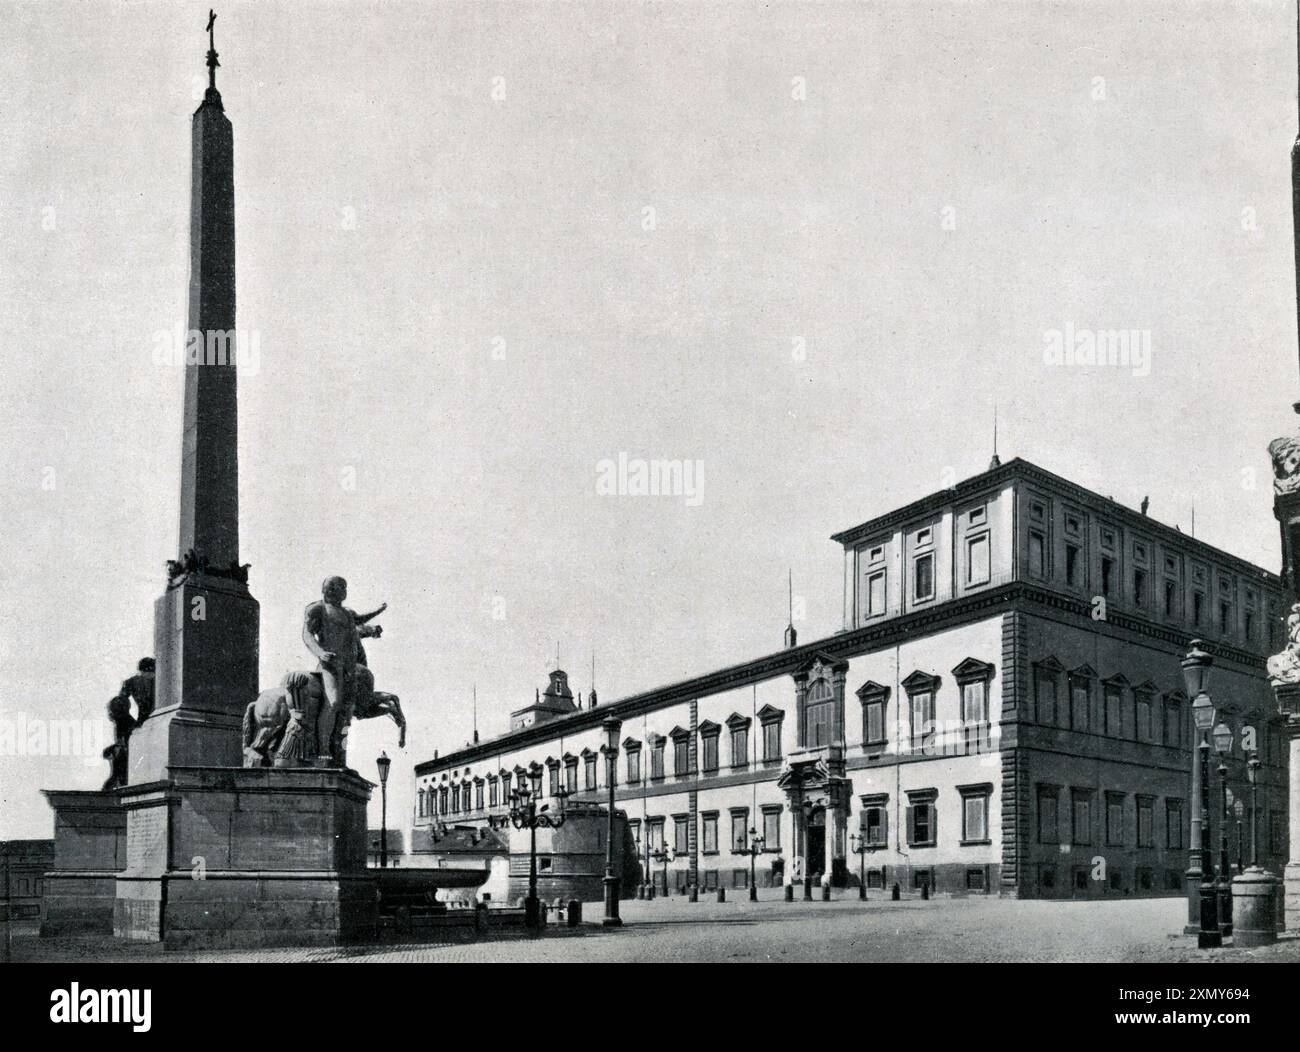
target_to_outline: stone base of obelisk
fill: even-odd
[[[336,945],[373,936],[378,922],[375,877],[366,870],[366,808],[372,785],[351,770],[311,768],[269,769],[172,766],[166,781],[129,786],[119,791],[127,817],[127,866],[116,878],[113,929],[118,938],[162,942],[167,949]]]
[[[126,865],[126,814],[115,791],[68,791],[46,790],[45,795],[55,815],[54,826],[55,857],[53,870],[44,874],[40,934],[45,937],[68,934],[112,931],[117,875]]]

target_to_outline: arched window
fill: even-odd
[[[834,692],[830,682],[825,679],[820,679],[810,683],[805,710],[805,746],[814,747],[830,744],[834,733]]]

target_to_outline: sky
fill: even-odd
[[[390,603],[368,655],[379,688],[399,694],[411,725],[404,752],[387,720],[353,725],[349,759],[367,777],[381,748],[395,757],[389,815],[410,814],[413,764],[466,743],[476,725],[484,737],[504,730],[559,658],[576,688],[607,701],[780,648],[791,572],[801,641],[841,629],[843,555],[828,536],[986,468],[996,402],[1001,457],[1020,456],[1172,524],[1219,546],[1276,571],[1280,563],[1266,444],[1295,428],[1297,341],[1289,157],[1297,126],[1295,4],[1082,3],[222,4],[217,16],[218,86],[234,128],[239,325],[258,352],[239,377],[241,549],[261,611],[261,682],[310,665],[300,638],[302,612],[328,573],[347,576],[355,609]],[[0,3],[0,435],[0,838],[50,836],[52,818],[40,788],[97,788],[106,775],[107,700],[152,646],[152,609],[177,546],[182,374],[158,352],[185,317],[190,119],[204,87],[207,3]],[[1150,361],[1102,367],[1047,360],[1054,333],[1137,329]],[[620,491],[607,466],[620,458],[689,465],[690,492],[653,496]],[[29,748],[24,731],[59,720],[89,728],[79,749]]]

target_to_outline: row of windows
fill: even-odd
[[[1177,851],[1185,846],[1184,827],[1185,809],[1183,799],[1165,798],[1162,809],[1156,796],[1135,794],[1133,809],[1129,808],[1127,794],[1108,791],[1100,794],[1092,788],[1070,788],[1067,792],[1057,785],[1039,785],[1037,793],[1038,809],[1038,843],[1055,844],[1155,847],[1157,843],[1157,822],[1163,821],[1163,847]],[[1068,814],[1061,814],[1063,792],[1068,803]],[[1062,840],[1062,825],[1068,829],[1068,840]],[[1099,818],[1101,828],[1095,828]]]
[[[730,808],[729,813],[730,852],[734,854],[749,854],[751,846],[751,828],[760,839],[760,850],[764,852],[779,852],[781,848],[780,820],[783,809],[781,804],[761,806],[761,826],[751,826],[750,809],[743,807]],[[652,816],[646,818],[644,824],[646,840],[642,842],[642,820],[636,819],[629,820],[629,827],[639,855],[643,852],[659,853],[665,850],[666,817]],[[705,855],[720,854],[719,827],[722,813],[716,810],[699,812],[700,852]],[[672,815],[673,833],[672,856],[689,854],[689,814]]]
[[[904,811],[906,842],[909,847],[928,847],[937,845],[939,818],[937,788],[906,791],[908,802]],[[966,845],[990,843],[989,814],[992,784],[986,784],[959,786],[955,790],[959,797],[961,821],[961,844]],[[863,797],[859,821],[860,844],[868,849],[881,849],[889,847],[889,797],[887,793]]]
[[[990,583],[990,538],[987,526],[987,508],[981,505],[964,513],[969,531],[963,537],[965,557],[961,564],[962,583],[968,588]],[[936,558],[933,528],[922,528],[909,538],[908,577],[911,604],[921,604],[936,599]],[[897,611],[897,604],[891,609],[890,573],[886,558],[888,545],[881,543],[862,548],[865,585],[863,592],[863,615],[867,618],[881,617]]]
[[[1132,536],[1125,550],[1116,527],[1098,523],[1096,561],[1089,558],[1092,541],[1086,514],[1067,507],[1059,524],[1063,534],[1059,546],[1053,546],[1054,521],[1047,497],[1033,497],[1028,501],[1027,572],[1028,577],[1049,582],[1056,576],[1056,566],[1063,566],[1065,585],[1083,592],[1095,587],[1107,602],[1119,601],[1169,620],[1180,620],[1199,630],[1217,629],[1221,635],[1239,635],[1246,641],[1280,645],[1281,619],[1271,602],[1268,611],[1269,631],[1265,639],[1258,638],[1261,619],[1264,615],[1264,597],[1258,587],[1246,585],[1239,590],[1233,575],[1163,548],[1157,564],[1155,545],[1144,539]],[[1064,556],[1054,567],[1050,551]]]
[[[1043,725],[1154,744],[1183,748],[1190,747],[1189,722],[1184,718],[1185,698],[1179,691],[1164,694],[1153,684],[1141,684],[1132,688],[1122,675],[1113,676],[1101,682],[1100,704],[1095,706],[1094,671],[1085,667],[1068,672],[1052,658],[1035,664],[1034,721]]]

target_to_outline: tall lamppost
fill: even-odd
[[[511,793],[510,821],[516,829],[528,829],[530,834],[529,889],[525,904],[525,924],[534,929],[539,926],[540,912],[537,890],[536,832],[538,826],[555,829],[563,825],[565,821],[564,801],[568,794],[561,786],[554,795],[559,802],[558,812],[550,812],[548,804],[539,805],[541,782],[541,773],[539,769],[531,774],[532,787],[523,784]]]
[[[1227,758],[1233,742],[1233,732],[1226,722],[1221,720],[1215,728],[1212,735],[1214,747],[1219,756],[1218,773],[1220,781],[1220,841],[1218,883],[1218,916],[1220,929],[1223,935],[1232,935],[1232,911],[1231,874],[1229,866],[1227,780],[1228,773]]]
[[[1243,820],[1245,812],[1245,806],[1239,795],[1233,803],[1233,812],[1235,820],[1237,839],[1237,854],[1235,868],[1238,874],[1244,871],[1245,845],[1243,826]]]
[[[606,738],[605,748],[608,792],[607,842],[605,876],[604,880],[605,914],[602,922],[604,926],[621,926],[619,910],[619,880],[614,870],[615,806],[615,785],[617,773],[618,741],[622,722],[611,714],[601,722]]]
[[[1258,758],[1258,750],[1251,750],[1250,757],[1247,764],[1247,772],[1251,791],[1250,818],[1250,865],[1252,870],[1259,869],[1258,854],[1258,774],[1261,763]]]
[[[756,857],[765,847],[765,838],[759,834],[755,827],[751,826],[748,832],[748,841],[745,852],[750,855],[750,876],[748,894],[749,901],[757,901],[757,891],[755,879],[755,865]]]
[[[859,833],[849,834],[853,852],[859,855],[860,866],[859,900],[866,900],[865,867],[865,855],[871,849],[865,829]]]
[[[1209,852],[1203,840],[1208,824],[1208,758],[1209,746],[1206,735],[1214,724],[1214,707],[1207,691],[1213,658],[1201,648],[1201,640],[1192,640],[1190,650],[1180,662],[1187,694],[1193,700],[1191,708],[1194,727],[1196,732],[1192,758],[1191,813],[1191,833],[1189,845],[1189,866],[1186,874],[1189,899],[1189,918],[1186,932],[1197,934],[1199,948],[1209,948],[1221,946],[1221,935],[1217,922],[1216,900]]]
[[[391,762],[384,751],[376,761],[381,789],[381,823],[380,856],[379,864],[381,868],[387,868],[386,827],[386,788]]]

